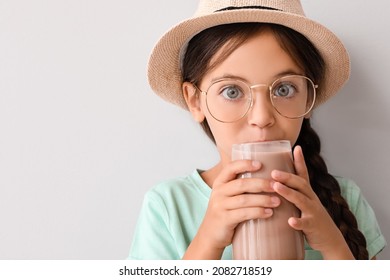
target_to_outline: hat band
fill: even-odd
[[[244,6],[240,7],[230,6],[228,7],[214,11],[215,13],[218,12],[234,10],[247,9],[254,9],[269,10],[278,11],[282,11],[282,10],[274,8],[263,6]]]

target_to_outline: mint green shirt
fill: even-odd
[[[211,192],[210,188],[203,180],[197,170],[189,176],[170,180],[159,184],[146,193],[136,227],[128,259],[152,260],[169,259],[181,259],[190,243],[196,234],[205,214]],[[356,217],[359,227],[367,241],[367,247],[370,258],[376,255],[385,247],[386,243],[378,225],[373,211],[363,196],[358,186],[350,180],[339,177],[335,177],[340,185],[342,194]],[[322,259],[320,252],[313,250],[306,242],[305,247],[305,259]],[[232,259],[232,249],[231,245],[224,249],[222,259]]]

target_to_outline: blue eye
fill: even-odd
[[[291,97],[296,93],[296,89],[294,85],[286,83],[282,83],[282,84],[276,86],[273,93],[276,97],[280,97],[285,98]]]
[[[238,99],[244,95],[242,91],[239,87],[235,86],[228,86],[224,88],[221,91],[222,96],[227,99],[232,100]]]

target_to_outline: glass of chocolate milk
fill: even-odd
[[[233,259],[248,260],[283,260],[304,259],[304,241],[302,232],[295,230],[288,225],[288,219],[293,216],[300,217],[300,211],[291,203],[285,199],[279,196],[281,200],[281,204],[273,210],[273,214],[270,218],[250,220],[241,223],[236,227],[233,239]],[[294,171],[290,141],[283,140],[277,141],[238,144],[233,145],[232,152],[232,160],[247,159],[259,161],[262,165],[260,170],[256,172],[240,174],[241,178],[259,177],[260,178],[271,179],[271,173],[274,169],[294,173]],[[277,195],[275,192],[269,195]]]

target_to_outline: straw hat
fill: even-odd
[[[324,102],[337,93],[348,79],[350,72],[350,65],[348,53],[340,40],[332,32],[322,25],[306,17],[299,0],[200,0],[198,8],[193,17],[180,23],[172,28],[158,41],[151,54],[148,67],[148,79],[153,91],[165,100],[188,110],[182,92],[181,58],[190,39],[200,32],[211,27],[224,24],[243,22],[261,22],[278,24],[286,26],[306,36],[317,48],[326,62],[326,66],[324,84],[317,90],[318,94],[315,107]]]

